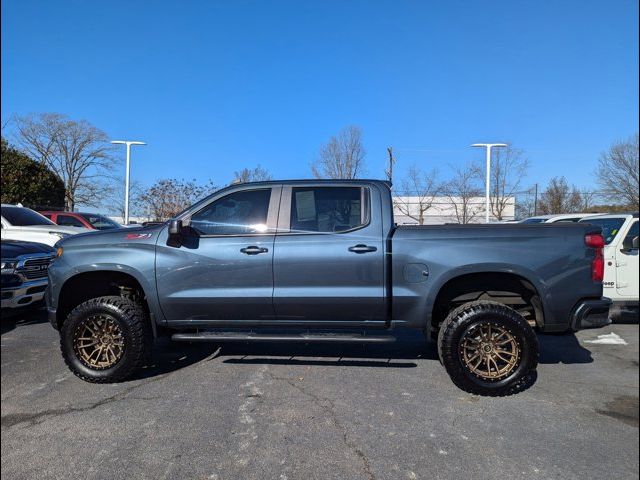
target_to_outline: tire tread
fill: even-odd
[[[102,296],[85,301],[76,307],[70,312],[61,329],[60,344],[64,360],[67,366],[78,378],[91,383],[111,383],[124,380],[145,364],[151,349],[152,337],[150,325],[145,311],[140,304],[128,298],[117,296]],[[82,372],[77,369],[70,355],[76,355],[72,352],[68,352],[65,346],[65,325],[70,324],[69,320],[75,317],[84,315],[92,311],[105,307],[113,313],[117,312],[120,321],[126,322],[130,330],[128,349],[129,353],[124,364],[108,376],[92,376]]]
[[[449,374],[454,384],[463,390],[473,394],[485,396],[507,396],[519,393],[530,386],[537,376],[536,369],[539,358],[539,348],[537,338],[534,331],[525,319],[519,313],[507,306],[498,302],[486,300],[479,300],[463,304],[449,313],[439,329],[437,344],[439,358]],[[524,334],[529,352],[529,364],[526,372],[523,376],[500,388],[484,388],[471,381],[462,371],[463,367],[459,365],[457,345],[453,345],[451,339],[456,331],[462,328],[464,323],[469,321],[470,316],[493,312],[508,316],[514,323],[515,328],[520,329]]]

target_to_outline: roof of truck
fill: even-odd
[[[349,183],[355,182],[364,183],[373,183],[382,184],[390,188],[393,184],[387,180],[358,178],[356,179],[299,179],[277,180],[270,180],[250,182],[239,182],[231,185],[231,186],[240,185],[277,185],[282,184],[286,185],[293,184],[326,184]]]

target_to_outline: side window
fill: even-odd
[[[635,221],[631,226],[625,238],[624,242],[630,244],[628,245],[632,245],[632,243],[633,239],[639,236],[639,222]]]
[[[72,216],[66,215],[62,215],[58,214],[57,219],[57,224],[63,226],[84,227],[84,225],[81,221],[76,218]]]
[[[271,189],[261,189],[235,192],[218,199],[205,207],[191,217],[190,226],[201,235],[237,235],[263,233],[267,232],[267,218],[271,193]]]
[[[358,187],[297,187],[292,189],[291,212],[291,231],[306,232],[345,232],[366,224],[363,206],[363,200],[365,189]]]
[[[576,218],[565,218],[558,221],[555,223],[575,223],[579,221],[580,219],[580,217]]]

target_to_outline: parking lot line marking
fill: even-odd
[[[585,340],[584,343],[596,344],[619,345],[628,345],[628,343],[621,337],[615,333],[609,333],[611,334],[598,335],[598,338],[593,340]]]

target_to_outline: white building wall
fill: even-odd
[[[433,202],[432,206],[424,213],[424,225],[431,225],[449,223],[458,223],[454,206],[454,202],[458,205],[458,209],[462,211],[460,199],[450,199],[446,197],[436,197]],[[419,197],[394,196],[394,219],[397,224],[416,225],[420,223],[416,219],[419,215]],[[485,197],[473,197],[468,208],[474,218],[469,223],[484,223],[485,219]],[[515,220],[515,197],[509,197],[503,217],[503,221]],[[490,217],[491,221],[498,221],[492,214]],[[407,210],[415,219],[405,213]]]

